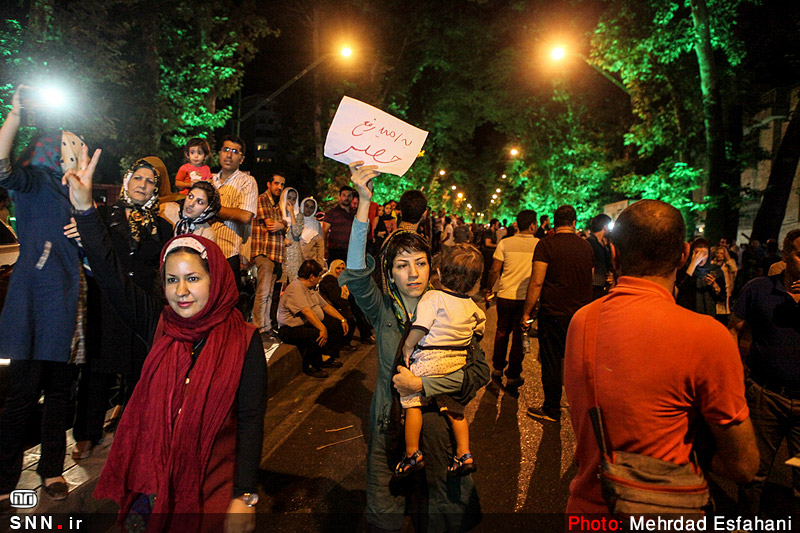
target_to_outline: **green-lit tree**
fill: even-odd
[[[145,0],[89,0],[82,2],[57,3],[52,0],[31,1],[26,17],[5,24],[9,29],[18,28],[19,45],[4,48],[9,68],[7,79],[15,83],[43,84],[56,82],[71,94],[72,115],[64,119],[64,123],[86,135],[91,143],[101,142],[107,154],[103,161],[107,175],[116,178],[115,161],[124,164],[131,158],[153,153],[176,163],[186,136],[207,136],[230,116],[230,108],[216,108],[216,99],[232,95],[241,83],[243,64],[254,56],[254,40],[270,32],[265,19],[257,14],[255,1],[225,1],[199,5],[185,0],[156,3]]]
[[[694,188],[705,182],[708,191],[706,224],[707,236],[713,240],[723,235],[735,235],[738,220],[739,175],[734,154],[741,136],[733,125],[727,131],[723,129],[723,119],[730,102],[737,102],[740,97],[735,79],[744,54],[743,42],[734,34],[741,7],[746,1],[694,0],[668,1],[611,0],[608,5],[593,35],[592,60],[602,67],[621,76],[632,97],[633,110],[637,120],[625,141],[637,148],[641,160],[632,178],[621,182],[629,193],[635,193],[638,186],[643,194],[658,189],[653,179],[679,179],[676,183],[667,182],[667,188],[678,190],[688,196]],[[701,205],[688,200],[681,202],[688,211],[696,211]],[[697,169],[703,169],[702,179],[696,180]],[[728,95],[719,90],[723,85],[729,88]]]

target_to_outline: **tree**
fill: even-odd
[[[738,218],[739,179],[733,156],[725,149],[738,142],[738,138],[725,135],[722,118],[726,113],[733,118],[737,115],[726,111],[731,101],[739,101],[739,94],[729,94],[726,102],[718,88],[721,84],[737,89],[736,79],[744,53],[743,43],[734,32],[741,7],[746,1],[695,0],[676,2],[616,0],[610,2],[594,33],[592,58],[602,67],[620,74],[632,95],[637,122],[631,129],[626,142],[639,148],[641,176],[650,174],[664,178],[692,175],[695,169],[705,166],[701,182],[681,180],[682,185],[705,183],[708,187],[706,233],[712,240],[724,234],[735,234]],[[688,211],[697,211],[699,206],[697,199],[685,203]],[[703,129],[693,118],[702,114],[706,118]],[[737,126],[733,123],[727,132],[735,132]],[[681,191],[688,197],[692,188]],[[694,49],[695,59],[689,55]],[[679,162],[687,166],[676,167]]]
[[[783,136],[772,165],[768,181],[761,204],[755,218],[750,238],[765,242],[770,238],[777,239],[780,232],[792,186],[800,158],[800,105],[791,114],[787,128]]]
[[[84,2],[57,3],[43,0],[31,3],[27,24],[21,20],[21,45],[13,52],[8,80],[40,84],[56,81],[72,95],[72,115],[64,118],[64,123],[79,132],[86,132],[89,142],[101,142],[107,154],[103,161],[106,175],[119,175],[111,161],[117,161],[123,166],[132,158],[153,154],[169,160],[183,144],[187,136],[206,136],[230,116],[230,109],[216,109],[215,99],[232,95],[240,87],[243,64],[254,56],[254,40],[270,32],[265,19],[256,14],[254,0],[216,2],[199,6],[187,0],[155,3],[144,0],[88,0]]]

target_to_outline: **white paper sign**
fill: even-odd
[[[324,149],[324,156],[346,164],[356,161],[364,161],[366,165],[376,165],[381,172],[394,174],[400,176],[406,173],[420,152],[428,133],[374,107],[344,95],[328,132]]]

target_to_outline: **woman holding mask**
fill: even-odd
[[[444,531],[467,531],[480,522],[480,503],[471,476],[449,477],[446,470],[452,459],[450,431],[444,416],[435,409],[426,410],[423,415],[423,439],[426,443],[425,470],[412,474],[402,481],[393,479],[393,469],[404,453],[402,437],[394,438],[403,431],[399,426],[399,394],[404,395],[422,391],[428,397],[440,394],[461,394],[460,400],[469,401],[489,380],[489,370],[482,351],[475,342],[469,350],[467,366],[444,377],[415,377],[405,366],[399,366],[398,349],[408,330],[418,302],[430,284],[430,244],[414,232],[398,231],[388,238],[379,257],[385,292],[379,289],[371,274],[376,262],[366,254],[367,233],[370,229],[368,212],[372,193],[369,183],[378,173],[375,166],[362,166],[363,162],[351,163],[352,181],[361,201],[351,230],[346,271],[339,276],[339,284],[348,286],[357,303],[374,327],[377,340],[378,374],[370,412],[370,435],[367,459],[367,520],[371,530],[401,530],[407,508],[411,513],[417,530]]]
[[[91,274],[87,276],[88,293],[87,318],[87,362],[80,373],[73,434],[76,444],[72,451],[73,460],[87,459],[103,438],[103,424],[108,407],[111,389],[118,384],[115,400],[116,407],[107,428],[109,432],[114,431],[124,407],[138,379],[147,351],[146,346],[113,311],[111,303],[103,296],[95,278]],[[98,214],[108,228],[111,244],[124,270],[138,287],[152,294],[156,294],[159,255],[163,246],[173,235],[170,223],[158,215],[160,185],[169,179],[165,166],[159,158],[152,156],[137,160],[124,175],[120,200],[109,208],[98,207]],[[72,237],[78,236],[74,223],[65,228],[65,235]]]
[[[94,495],[99,498],[108,497],[120,503],[120,515],[126,529],[197,531],[201,529],[218,530],[234,531],[251,531],[255,528],[256,474],[260,459],[266,401],[266,365],[261,339],[235,308],[238,298],[234,276],[220,248],[201,236],[185,235],[170,239],[161,254],[161,272],[167,306],[129,281],[119,270],[117,254],[109,252],[109,235],[91,204],[92,175],[100,154],[96,152],[86,172],[68,172],[63,179],[69,182],[71,199],[89,263],[103,292],[118,314],[151,346],[141,377],[120,423],[119,429]]]

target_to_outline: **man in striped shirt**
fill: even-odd
[[[250,237],[252,220],[256,213],[258,193],[255,179],[247,173],[238,169],[244,159],[245,143],[241,138],[234,136],[225,136],[219,155],[221,170],[212,176],[212,182],[220,194],[222,207],[217,215],[218,221],[212,225],[217,237],[217,243],[230,263],[236,277],[237,285],[241,284],[240,267],[240,248]]]

